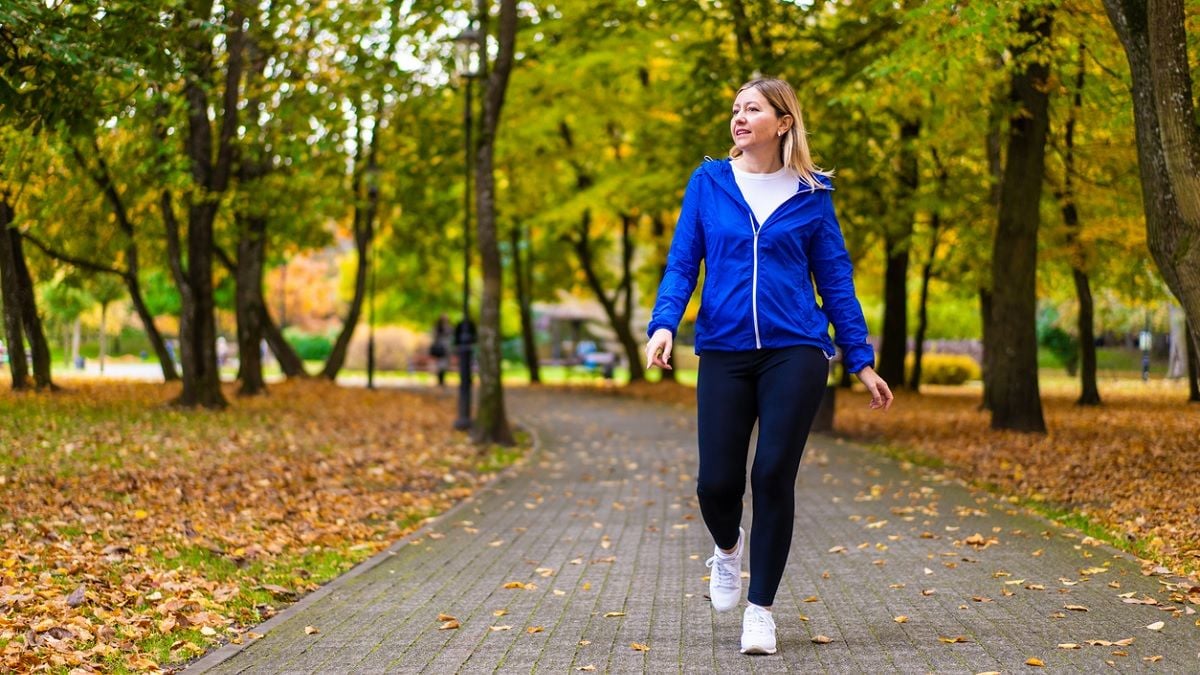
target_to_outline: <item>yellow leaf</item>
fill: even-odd
[[[320,631],[317,627],[309,625],[304,628],[305,635],[311,635],[320,633]]]
[[[646,652],[650,650],[650,648],[647,644],[633,642],[630,646],[632,650],[643,652]]]
[[[1071,650],[1080,649],[1080,645],[1076,643],[1060,643],[1056,646],[1060,649]]]
[[[501,617],[507,614],[509,612],[505,609],[500,609],[492,611],[493,617]]]
[[[963,643],[970,642],[968,638],[964,636],[955,636],[951,637],[943,636],[939,636],[938,638],[941,642],[950,644],[959,643]]]
[[[577,667],[576,671],[591,672],[596,670],[596,666],[593,664],[588,664],[588,665]]]
[[[1085,606],[1080,605],[1068,604],[1069,605],[1064,605],[1064,609],[1075,611],[1086,612],[1090,610]]]
[[[1146,626],[1147,629],[1154,631],[1159,631],[1163,629],[1166,624],[1162,621],[1158,621],[1153,623]]]
[[[136,520],[143,520],[149,517],[149,513],[145,510],[141,509],[137,509],[133,515]]]
[[[909,617],[905,615],[900,615],[893,618],[896,623],[908,623]]]
[[[526,589],[526,584],[522,582],[516,581],[511,581],[504,584],[503,587],[505,589]]]
[[[811,640],[812,642],[818,644],[828,644],[834,641],[830,637],[820,634],[815,636]]]
[[[544,626],[531,626],[526,629],[527,633],[531,635],[533,634],[540,633],[544,631]]]
[[[489,630],[493,632],[507,631],[512,629],[512,625],[495,625],[493,626],[489,626]]]
[[[1034,657],[1029,657],[1025,662],[1026,665],[1037,667],[1044,667],[1045,663],[1041,659]]]
[[[623,617],[627,614],[625,612],[617,611],[610,612],[606,612],[603,616],[605,618]]]
[[[438,613],[437,620],[442,622],[456,620],[456,617],[443,613]]]
[[[446,620],[440,625],[438,630],[452,630],[460,628],[460,622],[456,619],[450,619]]]

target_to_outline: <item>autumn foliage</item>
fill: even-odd
[[[901,390],[892,408],[884,414],[868,408],[869,398],[861,388],[836,391],[835,429],[838,433],[904,459],[936,466],[966,481],[1030,503],[1051,515],[1077,514],[1103,529],[1110,541],[1183,572],[1194,573],[1200,568],[1200,484],[1191,478],[1200,459],[1200,407],[1187,404],[1179,388],[1131,381],[1110,383],[1103,391],[1105,405],[1099,408],[1074,406],[1078,393],[1073,386],[1043,386],[1042,398],[1049,434],[991,431],[989,412],[981,409],[979,388],[926,386],[920,395]],[[644,384],[622,390],[628,395],[694,405],[695,389],[686,386]]]
[[[476,449],[451,430],[453,401],[392,391],[351,390],[316,382],[273,386],[269,397],[237,400],[226,413],[184,412],[164,406],[174,391],[159,384],[78,384],[54,396],[0,394],[0,604],[0,671],[23,672],[39,667],[88,672],[155,669],[185,662],[218,641],[254,639],[242,631],[274,613],[275,609],[382,549],[434,513],[472,493],[481,479],[481,459]]]

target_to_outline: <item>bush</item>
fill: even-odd
[[[950,354],[928,353],[922,356],[921,384],[961,385],[970,380],[976,380],[982,378],[982,371],[980,366],[972,357],[961,354]],[[905,365],[905,374],[906,380],[911,379],[914,358],[911,352],[906,356]]]
[[[332,340],[324,335],[313,335],[291,330],[286,330],[284,336],[293,347],[300,358],[306,361],[325,361],[332,352],[333,344]]]
[[[1079,360],[1079,344],[1076,338],[1062,329],[1055,326],[1039,329],[1038,344],[1048,350],[1067,371],[1070,376],[1075,374]]]

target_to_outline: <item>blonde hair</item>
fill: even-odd
[[[831,177],[834,172],[821,169],[814,164],[807,141],[807,136],[798,100],[792,87],[784,80],[773,78],[759,78],[748,82],[738,89],[738,94],[748,89],[753,88],[759,91],[776,112],[777,118],[787,115],[793,117],[793,123],[783,137],[780,144],[780,158],[784,166],[795,171],[803,182],[813,189],[823,189],[824,185],[817,180],[817,176]],[[743,153],[736,145],[729,150],[729,157],[736,158]]]

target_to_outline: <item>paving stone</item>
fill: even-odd
[[[1154,577],[1143,576],[1137,560],[976,491],[933,471],[904,465],[849,443],[823,436],[811,439],[798,482],[792,555],[774,606],[780,650],[773,657],[739,655],[741,610],[716,615],[707,601],[704,561],[713,550],[695,499],[695,423],[693,409],[605,395],[526,390],[508,392],[513,417],[537,433],[540,449],[524,466],[406,539],[257,628],[263,639],[218,650],[192,666],[195,671],[220,673],[567,672],[593,665],[597,672],[918,673],[1036,672],[1025,660],[1040,657],[1048,672],[1121,671],[1200,672],[1200,628]],[[1131,592],[1177,610],[1125,603],[1117,594]],[[439,612],[458,617],[461,628],[439,631]],[[1086,640],[1116,640],[1136,638],[1128,647],[1088,646]],[[533,590],[502,588],[510,580],[535,585]],[[1056,648],[1066,641],[1083,645],[1076,651]],[[1145,627],[1161,619],[1166,627],[1156,632]],[[744,524],[750,532],[749,487]],[[832,643],[814,644],[815,635],[829,636]],[[321,629],[317,635],[305,635],[308,624]]]

